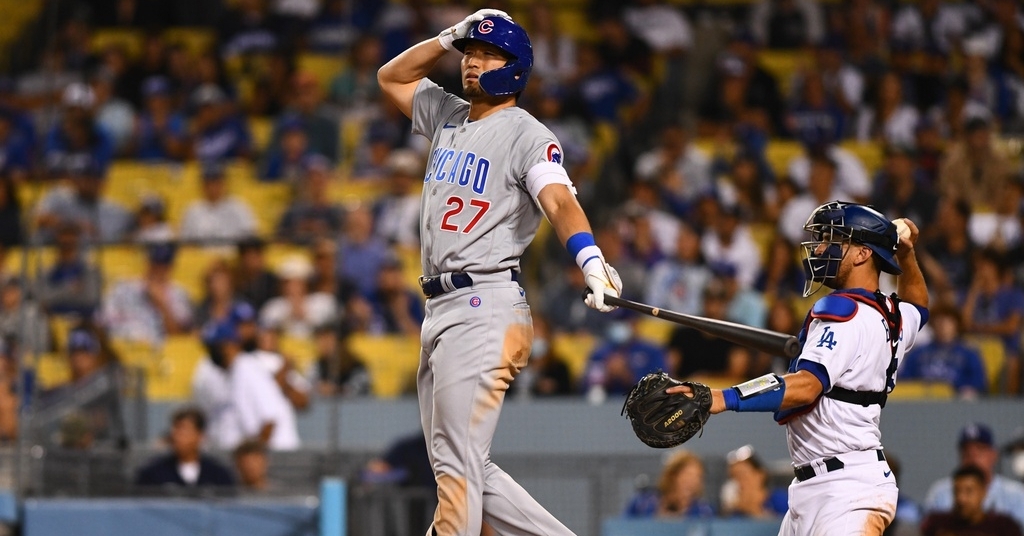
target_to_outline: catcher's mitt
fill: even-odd
[[[628,395],[621,412],[628,417],[638,438],[647,445],[657,448],[668,448],[680,445],[702,430],[710,415],[712,397],[710,388],[704,384],[693,382],[680,382],[663,373],[648,374],[639,380]],[[692,391],[692,396],[666,394],[666,389],[681,385],[688,386]]]

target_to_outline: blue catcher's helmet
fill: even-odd
[[[453,46],[462,53],[469,41],[477,41],[490,44],[497,47],[512,57],[505,66],[480,74],[479,83],[484,92],[493,96],[502,96],[513,95],[524,90],[533,65],[533,54],[531,42],[525,30],[512,20],[498,16],[489,16],[476,23],[470,30],[466,37],[453,41]]]
[[[871,249],[880,269],[890,274],[899,275],[902,271],[897,262],[895,254],[899,238],[895,224],[873,208],[865,205],[838,201],[833,201],[822,205],[813,211],[804,226],[804,230],[811,233],[813,240],[802,243],[804,258],[803,262],[806,278],[804,290],[804,297],[811,295],[823,285],[834,288],[843,254],[842,244],[847,241],[863,245]],[[822,243],[827,247],[822,251],[818,251]]]

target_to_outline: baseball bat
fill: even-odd
[[[796,357],[802,349],[797,337],[765,329],[757,328],[732,322],[685,314],[664,309],[606,294],[605,299],[606,304],[631,310],[676,323],[738,344],[774,355],[779,355],[788,358]]]

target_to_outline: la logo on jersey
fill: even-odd
[[[816,345],[816,347],[827,347],[830,351],[837,345],[837,341],[835,339],[835,334],[830,327],[826,326],[819,340]]]
[[[493,21],[485,19],[479,23],[477,30],[479,34],[486,34],[490,33],[493,29]]]
[[[562,154],[559,148],[556,144],[552,143],[547,149],[547,157],[548,161],[558,164],[562,164]]]

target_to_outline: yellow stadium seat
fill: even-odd
[[[94,32],[90,41],[90,48],[95,52],[100,52],[111,46],[120,46],[125,50],[129,58],[136,58],[140,56],[142,49],[143,39],[143,35],[141,31],[133,29],[113,28],[98,29]]]
[[[880,143],[870,142],[848,141],[842,143],[840,146],[849,151],[860,160],[871,177],[881,168],[884,162],[884,151]]]
[[[201,55],[212,48],[215,44],[216,36],[213,30],[206,28],[180,27],[173,27],[166,30],[163,36],[165,41],[169,43],[180,44],[194,57]]]
[[[805,153],[803,147],[800,143],[791,141],[772,141],[767,145],[765,157],[768,163],[778,177],[786,176],[789,162]]]
[[[1000,338],[993,336],[970,336],[965,338],[969,344],[978,350],[986,369],[990,393],[995,394],[999,392],[1000,388],[1000,383],[1006,359],[1005,346]]]
[[[420,346],[418,337],[391,336],[377,337],[356,334],[351,340],[351,347],[355,355],[362,359],[370,374],[374,394],[383,397],[394,397],[410,390],[415,383],[415,376],[419,361]]]
[[[145,270],[146,264],[144,251],[136,246],[107,246],[96,251],[95,257],[104,275],[104,282],[107,287],[119,281],[137,279],[141,277]]]
[[[889,400],[910,400],[933,399],[950,399],[955,397],[955,392],[952,386],[947,383],[910,380],[908,381],[897,381],[895,389],[889,395]]]
[[[811,66],[813,59],[808,53],[773,50],[766,50],[759,51],[758,56],[759,65],[775,77],[781,92],[784,96],[790,94],[793,76],[798,72]]]
[[[152,400],[179,400],[188,399],[191,395],[191,383],[195,368],[201,359],[206,355],[206,351],[198,337],[191,334],[170,336],[164,343],[162,350],[162,357],[160,370],[156,373],[147,373],[147,397]]]
[[[255,208],[254,212],[257,219],[258,231],[262,236],[271,236],[281,216],[287,208],[292,196],[291,186],[287,184],[255,184],[234,193],[248,203],[250,207]]]
[[[22,274],[23,263],[27,261],[27,276],[30,280],[34,280],[37,276],[42,274],[48,267],[52,266],[56,258],[56,252],[54,248],[50,247],[43,247],[31,249],[27,249],[20,247],[13,247],[8,250],[3,260],[3,272],[9,274]],[[29,256],[25,259],[25,253]]]
[[[248,125],[252,139],[253,144],[256,149],[262,151],[266,150],[270,144],[273,133],[274,124],[272,119],[264,117],[250,117],[248,120]]]
[[[394,249],[398,256],[402,265],[403,275],[405,282],[409,288],[413,289],[420,295],[419,277],[422,275],[422,265],[419,248],[396,246]]]
[[[199,303],[205,293],[204,278],[208,270],[217,259],[226,257],[218,251],[194,246],[186,246],[179,249],[176,256],[172,276],[175,282],[182,286],[188,294],[193,303]]]
[[[766,265],[769,259],[772,243],[775,237],[775,227],[769,223],[754,223],[749,226],[752,237],[757,245],[760,257],[762,262],[762,266]]]
[[[554,12],[554,27],[559,29],[577,40],[591,42],[595,41],[597,37],[597,33],[593,24],[588,21],[585,10],[579,9],[559,9]]]
[[[638,336],[649,341],[662,346],[668,342],[675,324],[655,318],[643,317],[636,323],[636,331]]]
[[[286,258],[297,255],[305,257],[311,260],[309,248],[285,243],[272,243],[267,245],[265,252],[265,261],[266,265],[271,272],[276,271],[277,268]]]
[[[36,378],[40,388],[45,389],[49,389],[60,385],[66,383],[70,380],[70,367],[66,355],[62,353],[47,353],[39,356],[35,366]]]
[[[316,78],[323,91],[328,91],[332,80],[345,68],[346,61],[344,57],[337,55],[311,54],[301,54],[298,59],[298,70],[302,72],[308,72]]]
[[[574,381],[578,380],[584,372],[588,358],[597,344],[599,339],[589,334],[583,333],[581,334],[560,334],[555,336],[552,342],[552,349],[556,355],[566,360],[571,375]]]
[[[80,321],[79,317],[71,316],[53,315],[49,317],[50,325],[50,330],[53,336],[54,342],[54,347],[55,351],[60,352],[66,351],[69,332]]]
[[[303,338],[286,335],[281,337],[280,342],[280,352],[292,361],[296,368],[301,371],[307,370],[316,359],[316,348],[312,338]]]
[[[387,185],[385,181],[375,180],[335,180],[330,183],[328,187],[328,196],[331,201],[345,205],[352,203],[372,203],[386,193],[387,189]]]

